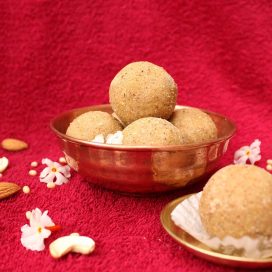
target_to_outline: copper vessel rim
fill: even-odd
[[[52,119],[50,123],[51,128],[60,138],[70,142],[76,143],[82,145],[88,146],[93,148],[106,149],[120,150],[133,151],[151,151],[155,150],[160,151],[170,151],[185,150],[203,147],[209,146],[218,143],[225,141],[233,137],[233,136],[236,131],[236,127],[235,123],[228,118],[223,115],[203,109],[197,108],[209,114],[212,114],[226,120],[231,126],[230,131],[225,135],[216,139],[200,143],[189,144],[179,145],[171,145],[167,146],[163,145],[151,146],[136,146],[122,145],[104,144],[92,143],[88,141],[79,139],[72,137],[68,136],[60,131],[55,127],[55,123],[64,115],[75,112],[80,110],[89,109],[93,107],[97,110],[102,109],[106,107],[110,107],[110,104],[105,104],[101,105],[78,108],[63,112]],[[178,105],[177,104],[176,109],[183,108],[192,108],[188,106]]]

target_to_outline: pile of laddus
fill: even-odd
[[[99,143],[108,142],[109,134],[113,135],[118,132],[122,131],[122,143],[126,145],[142,145],[140,146],[194,144],[216,139],[217,135],[217,128],[210,116],[202,111],[194,108],[185,108],[175,111],[178,92],[177,84],[168,72],[161,67],[146,61],[132,62],[118,72],[111,82],[109,90],[109,98],[113,112],[112,116],[108,113],[96,111],[91,111],[83,114],[75,118],[71,123],[67,130],[66,134],[71,137],[94,142],[99,138]]]

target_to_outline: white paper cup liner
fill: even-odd
[[[205,230],[200,218],[199,213],[199,202],[202,192],[193,195],[186,199],[182,202],[173,210],[171,214],[171,218],[176,225],[188,233],[193,237],[209,247],[214,250],[222,253],[230,255],[241,256],[251,258],[265,258],[272,257],[272,237],[270,238],[259,236],[258,238],[254,239],[247,236],[244,236],[238,239],[233,237],[227,236],[222,240],[216,237],[210,236]]]

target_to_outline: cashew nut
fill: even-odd
[[[51,256],[55,258],[59,258],[65,255],[70,252],[72,252],[84,254],[88,254],[94,251],[95,247],[95,241],[88,237],[73,234],[69,236],[64,236],[57,239],[50,244],[49,248]]]

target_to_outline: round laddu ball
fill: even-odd
[[[147,118],[142,118],[135,121],[126,127],[123,131],[123,144],[130,145],[180,145],[180,138],[178,129],[169,122],[164,119],[152,117],[145,117]]]
[[[244,236],[249,236],[253,238],[262,235],[268,237],[272,236],[272,175],[267,172],[263,169],[252,165],[231,165],[221,169],[212,176],[204,188],[199,205],[199,210],[202,223],[206,230],[210,235],[218,237],[222,239],[227,236],[231,236],[237,238]]]
[[[83,114],[74,119],[70,124],[67,130],[66,135],[83,140],[92,141],[97,135],[102,134],[106,136],[115,132],[123,129],[120,123],[108,113],[100,111],[91,111]]]
[[[145,117],[157,117],[167,119],[171,116],[176,105],[177,93],[177,85],[173,79],[163,68],[149,62],[145,62],[141,61],[128,64],[120,71],[117,74],[111,82],[109,91],[110,103],[114,111],[123,123],[127,125],[136,120]]]
[[[186,144],[199,143],[218,138],[217,137],[217,129],[215,124],[210,116],[204,112],[198,109],[192,108],[186,108],[180,109],[175,111],[171,117],[169,121],[180,130],[181,143]]]

